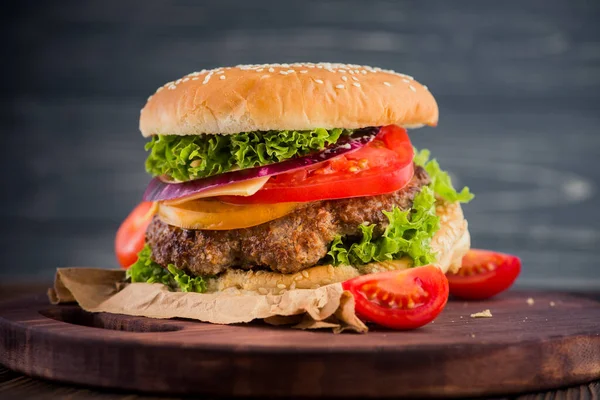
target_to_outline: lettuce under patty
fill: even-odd
[[[203,277],[192,277],[181,270],[177,268],[173,264],[169,264],[166,270],[157,263],[152,260],[152,251],[147,243],[142,250],[138,253],[138,260],[126,271],[126,277],[133,282],[156,283],[161,283],[168,286],[173,290],[179,290],[183,292],[197,292],[201,293],[206,291],[206,282]]]
[[[199,135],[193,136],[159,135],[152,137],[145,147],[150,153],[146,161],[146,171],[155,177],[165,175],[172,179],[179,181],[187,181],[210,176],[236,169],[241,169],[271,164],[298,156],[303,156],[315,151],[319,151],[336,142],[342,134],[349,134],[353,131],[339,128],[329,129],[318,128],[310,131],[277,131],[251,132],[228,135]]]
[[[407,257],[412,258],[414,266],[426,265],[436,261],[436,256],[432,252],[430,244],[432,238],[439,228],[439,218],[436,214],[435,207],[436,195],[449,202],[467,203],[475,197],[466,186],[458,193],[453,186],[449,174],[440,168],[439,163],[434,159],[429,161],[430,153],[426,148],[420,151],[415,150],[414,163],[425,168],[430,178],[430,184],[424,187],[414,198],[412,208],[404,212],[395,206],[391,212],[383,211],[389,223],[381,237],[373,238],[374,225],[360,225],[361,237],[359,241],[337,235],[330,246],[328,254],[333,265],[360,265],[376,262],[387,261]]]
[[[336,236],[330,247],[328,254],[331,258],[332,264],[361,265],[376,261],[380,262],[392,260],[407,256],[411,258],[415,266],[426,265],[435,261],[435,256],[432,252],[430,245],[431,239],[439,227],[439,218],[436,214],[434,192],[430,187],[426,186],[414,197],[412,209],[404,211],[395,206],[390,212],[383,211],[389,222],[382,236],[374,239],[372,234],[376,225],[359,225],[362,235],[360,241],[352,241],[345,237]]]

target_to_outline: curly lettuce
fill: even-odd
[[[177,268],[172,264],[169,264],[166,269],[161,266],[152,260],[152,251],[147,243],[142,250],[138,253],[138,259],[126,272],[126,277],[133,282],[156,283],[161,283],[168,286],[172,290],[184,292],[197,292],[201,293],[206,291],[206,280],[202,277],[191,277],[181,270]]]
[[[328,254],[333,264],[360,265],[397,259],[404,257],[412,258],[414,266],[426,265],[436,261],[436,257],[429,246],[432,238],[439,228],[439,219],[435,211],[435,194],[448,202],[457,202],[466,203],[474,198],[468,187],[464,187],[460,192],[456,191],[447,172],[441,169],[438,162],[434,159],[430,160],[430,152],[426,149],[419,151],[415,150],[414,163],[425,168],[430,178],[430,184],[422,188],[421,192],[414,198],[411,210],[403,211],[396,207],[389,212],[383,211],[389,223],[381,237],[373,238],[375,225],[359,225],[361,235],[360,239],[336,236],[331,244]]]
[[[456,202],[467,203],[475,197],[470,191],[468,187],[464,187],[460,192],[457,192],[452,183],[448,172],[441,169],[436,159],[430,160],[430,151],[426,149],[422,149],[421,151],[414,150],[414,164],[424,167],[429,176],[431,181],[429,185],[437,195],[449,202]]]
[[[165,176],[178,181],[187,181],[210,176],[236,169],[241,169],[271,164],[298,156],[303,156],[315,151],[319,151],[336,142],[342,134],[350,134],[352,131],[339,128],[329,129],[319,128],[307,131],[278,131],[250,132],[227,135],[197,135],[193,136],[159,135],[152,137],[151,141],[146,144],[145,149],[150,152],[146,161],[146,171],[153,176]]]
[[[381,237],[373,238],[374,225],[359,225],[362,237],[357,241],[347,237],[336,236],[330,247],[328,254],[332,261],[333,265],[361,265],[376,261],[379,262],[397,259],[407,256],[411,258],[414,266],[426,265],[435,261],[435,255],[432,251],[430,245],[431,239],[440,226],[438,217],[435,210],[435,198],[433,190],[426,185],[414,199],[412,209],[404,211],[395,206],[390,212],[383,211],[389,222]]]

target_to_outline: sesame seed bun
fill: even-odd
[[[438,120],[438,108],[434,98],[427,88],[409,76],[391,71],[366,66],[323,63],[298,63],[237,66],[195,72],[159,88],[141,111],[140,129],[144,137],[160,134],[181,135],[214,134],[229,134],[252,131],[281,130],[307,130],[317,128],[346,128],[350,129],[391,124],[396,124],[410,128],[426,125],[435,126]]]
[[[245,271],[237,269],[231,269],[216,278],[209,281],[209,291],[218,291],[230,288],[253,291],[263,294],[271,293],[278,294],[285,290],[304,289],[312,289],[329,284],[347,280],[363,274],[405,269],[412,266],[410,259],[404,258],[403,259],[385,262],[376,262],[360,267],[360,270],[353,266],[343,265],[335,267],[331,265],[324,265],[312,267],[293,274],[285,274],[268,271]],[[460,269],[463,257],[470,248],[470,238],[467,221],[465,220],[459,203],[448,203],[440,201],[436,207],[436,213],[440,218],[440,228],[432,238],[431,245],[433,252],[438,254],[436,265],[445,273],[449,271],[455,272]]]

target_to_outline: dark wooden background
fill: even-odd
[[[592,0],[484,1],[479,0],[397,1],[163,1],[152,0],[83,2],[72,0],[59,2],[3,1],[0,34],[3,47],[0,114],[2,187],[0,214],[1,279],[4,283],[49,281],[56,267],[80,265],[114,268],[113,235],[121,220],[139,200],[149,178],[144,171],[144,142],[137,128],[139,111],[148,95],[165,82],[197,69],[241,63],[311,61],[339,61],[380,66],[414,75],[436,95],[441,111],[439,128],[416,130],[412,136],[417,145],[430,147],[443,165],[455,172],[457,184],[469,184],[478,197],[466,207],[475,246],[518,253],[525,263],[519,286],[584,290],[600,289],[600,211],[598,207],[600,180],[600,2]]]

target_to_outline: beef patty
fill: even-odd
[[[247,269],[258,268],[266,268],[283,273],[294,273],[312,266],[327,255],[328,247],[336,235],[360,236],[359,225],[365,222],[378,225],[374,233],[375,237],[380,236],[387,225],[387,219],[381,210],[390,211],[395,205],[404,210],[412,206],[413,199],[423,186],[429,183],[429,177],[423,168],[415,166],[415,173],[409,184],[399,191],[389,194],[366,197],[322,201],[307,203],[292,213],[280,218],[254,227],[232,230],[189,230],[171,226],[154,217],[146,233],[146,239],[152,250],[154,261],[164,266],[171,263],[193,275],[212,275],[220,273],[231,267]]]

